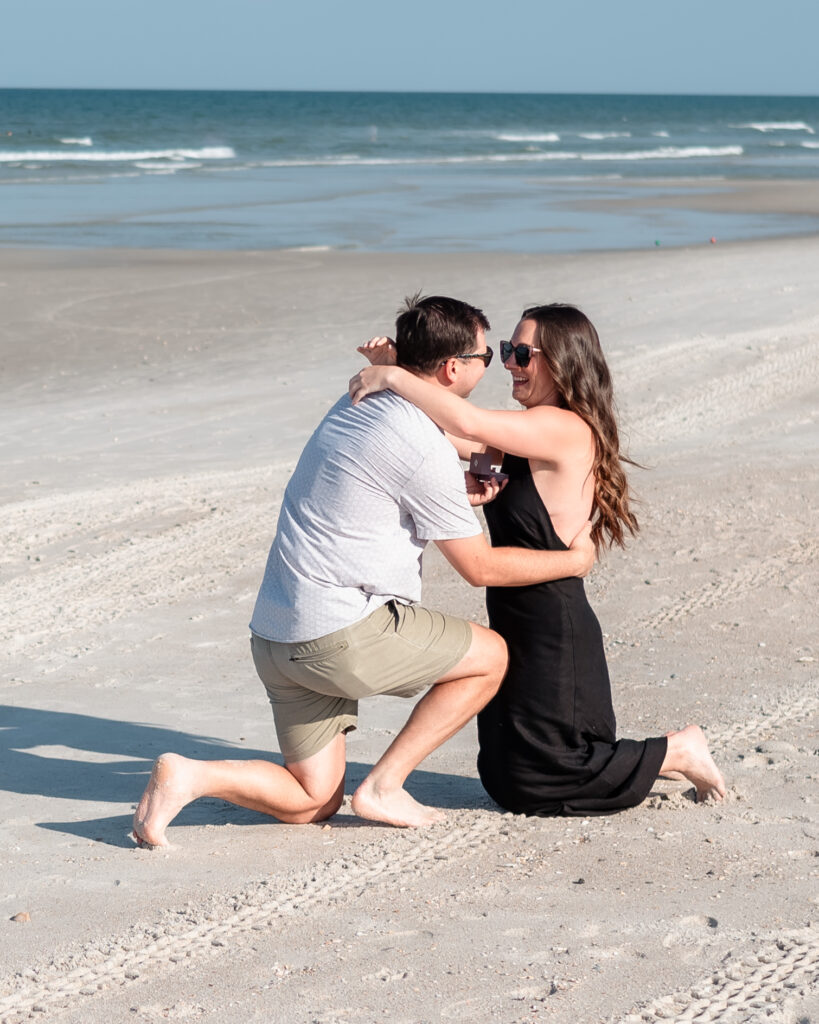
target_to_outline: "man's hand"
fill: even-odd
[[[468,500],[473,507],[484,505],[495,499],[508,481],[504,480],[500,482],[494,478],[483,481],[467,471],[464,475]]]
[[[374,337],[363,345],[358,347],[357,351],[366,357],[371,364],[376,365],[394,365],[396,362],[396,349],[394,341],[388,337]]]
[[[578,556],[578,566],[574,575],[581,578],[586,576],[594,566],[595,558],[595,547],[590,537],[592,525],[589,520],[572,540],[569,546],[569,550]]]

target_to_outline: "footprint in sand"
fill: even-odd
[[[663,947],[667,949],[683,946],[693,946],[698,950],[710,942],[719,925],[718,919],[702,914],[695,914],[680,918],[662,940]]]

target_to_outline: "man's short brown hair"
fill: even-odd
[[[474,352],[478,330],[488,331],[491,325],[482,310],[456,299],[442,296],[423,297],[418,293],[407,298],[397,317],[395,338],[398,365],[427,374],[433,373],[442,362],[457,355]]]

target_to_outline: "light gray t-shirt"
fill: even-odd
[[[309,441],[287,486],[273,543],[249,628],[258,635],[278,642],[300,642],[318,638],[359,621],[393,599],[403,603],[417,602],[421,595],[421,556],[427,541],[466,538],[482,532],[465,492],[463,472],[455,450],[441,431],[424,413],[392,392],[381,392],[354,406],[346,395],[330,410]]]

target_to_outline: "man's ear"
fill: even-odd
[[[437,375],[441,384],[448,387],[456,382],[459,372],[459,364],[457,358],[451,357],[443,362],[438,369]]]

